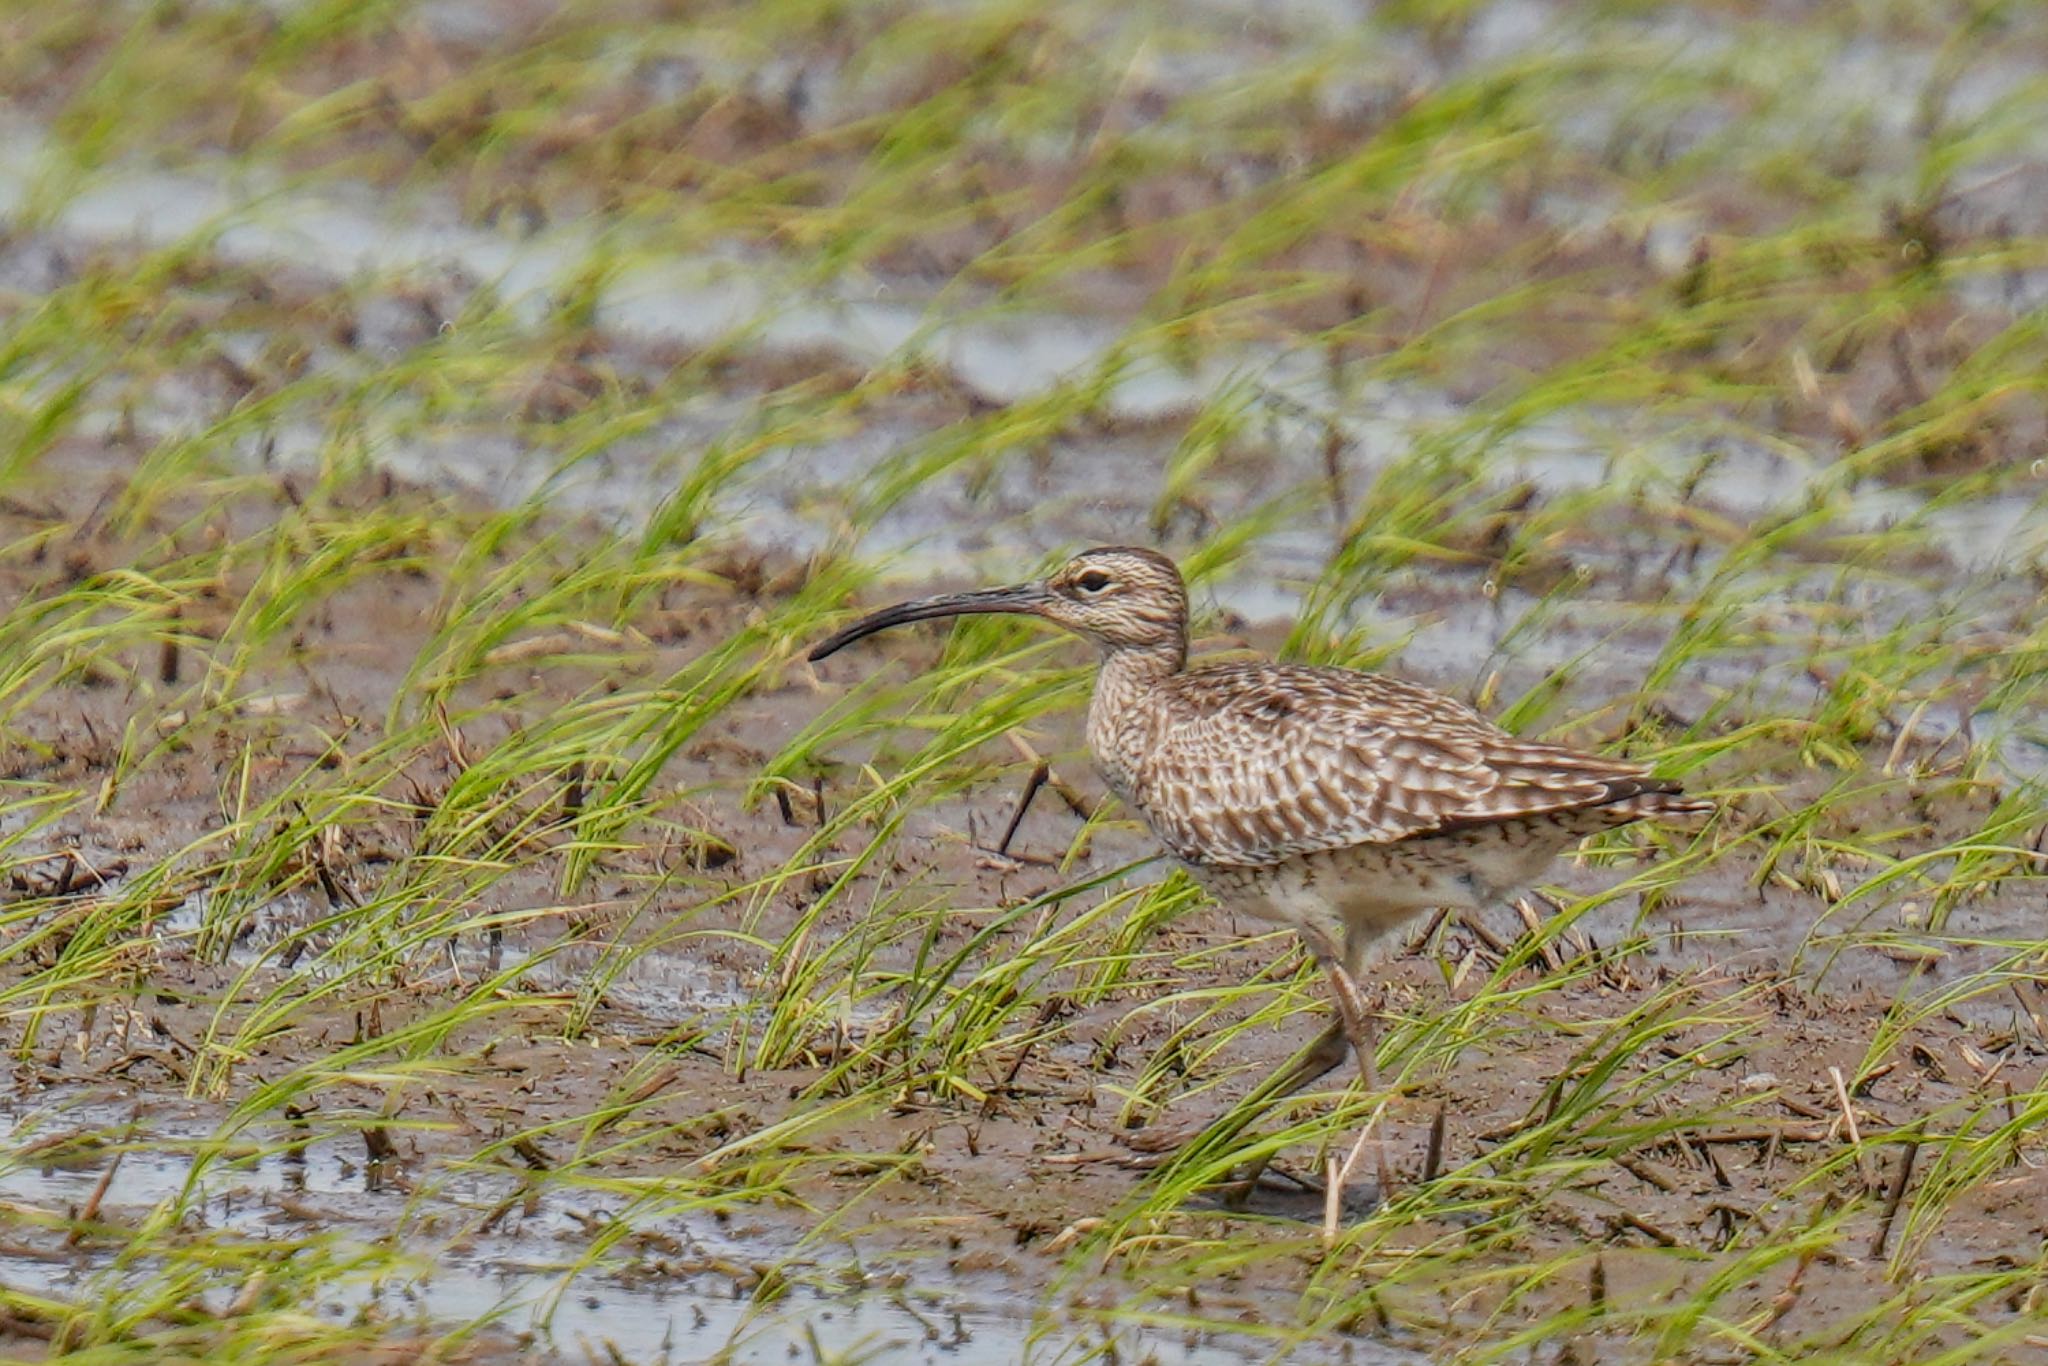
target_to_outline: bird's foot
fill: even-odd
[[[1134,1152],[1166,1158],[1185,1148],[1207,1131],[1208,1124],[1183,1124],[1174,1125],[1150,1125],[1121,1135],[1122,1144]]]
[[[1277,1166],[1268,1166],[1263,1170],[1214,1189],[1217,1203],[1229,1212],[1285,1217],[1308,1223],[1326,1223],[1329,1211],[1329,1190],[1324,1180]],[[1366,1217],[1384,1202],[1384,1195],[1372,1179],[1346,1181],[1338,1195],[1339,1217],[1348,1221]]]

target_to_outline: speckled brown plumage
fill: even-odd
[[[1091,736],[1102,769],[1172,851],[1189,863],[1265,867],[1301,855],[1364,844],[1385,845],[1481,824],[1595,808],[1614,814],[1613,825],[1654,810],[1652,799],[1678,792],[1678,784],[1653,778],[1641,767],[1513,737],[1461,704],[1410,683],[1355,671],[1260,662],[1214,666],[1169,674],[1129,690]]]
[[[1481,907],[1530,884],[1567,848],[1591,834],[1646,817],[1693,818],[1714,810],[1641,766],[1514,737],[1463,704],[1417,685],[1361,671],[1261,662],[1186,667],[1188,601],[1179,571],[1167,557],[1140,548],[1106,547],[1084,552],[1042,582],[903,603],[866,617],[814,649],[818,660],[864,635],[903,622],[975,612],[1016,612],[1044,617],[1092,640],[1103,655],[1086,727],[1089,745],[1108,784],[1223,906],[1295,928],[1331,973],[1343,1028],[1371,1079],[1370,1035],[1356,985],[1367,947],[1380,935],[1424,909]],[[1293,1083],[1326,1070],[1332,1050],[1319,1045]]]

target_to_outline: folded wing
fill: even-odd
[[[1167,682],[1168,704],[1153,720],[1131,796],[1164,842],[1184,860],[1211,865],[1266,866],[1315,851],[1381,843],[1543,814],[1604,806],[1647,793],[1676,793],[1678,784],[1652,777],[1639,766],[1518,739],[1461,704],[1400,680],[1347,670],[1258,664],[1221,666],[1178,675]],[[1616,810],[1617,824],[1646,812]]]

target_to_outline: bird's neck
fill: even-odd
[[[1185,665],[1185,642],[1165,643],[1155,647],[1115,649],[1104,654],[1088,712],[1087,737],[1091,751],[1110,786],[1128,802],[1130,771],[1139,756],[1135,749],[1142,741],[1126,722],[1134,714],[1145,714],[1145,696],[1166,679],[1180,672]]]

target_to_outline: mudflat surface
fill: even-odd
[[[1162,1202],[1162,1158],[1215,1122],[1320,1027],[1319,984],[1291,941],[1160,884],[1148,837],[1114,812],[1088,823],[1046,790],[1002,855],[991,851],[1019,788],[1018,757],[996,739],[949,797],[832,823],[916,752],[887,720],[775,796],[751,793],[766,766],[861,674],[917,676],[935,656],[916,634],[760,679],[663,765],[659,801],[562,896],[576,825],[563,804],[598,780],[584,750],[456,822],[441,815],[492,754],[555,743],[550,721],[651,685],[647,706],[672,711],[709,650],[796,590],[804,570],[768,557],[667,586],[621,629],[552,631],[507,641],[392,753],[386,731],[446,595],[436,573],[401,559],[324,597],[279,664],[255,668],[201,721],[112,678],[56,686],[18,718],[18,771],[59,813],[15,840],[12,994],[28,1023],[15,1069],[12,1284],[44,1295],[92,1285],[120,1238],[182,1204],[178,1240],[234,1244],[200,1303],[226,1315],[280,1248],[307,1244],[341,1265],[398,1235],[397,1262],[324,1293],[328,1319],[419,1342],[501,1302],[550,1305],[543,1336],[518,1315],[461,1349],[480,1358],[611,1342],[627,1354],[753,1343],[766,1359],[836,1313],[879,1352],[1009,1360],[1033,1329],[1085,1344],[1096,1330],[1207,1360],[1265,1353],[1420,1359],[1498,1316],[1585,1313],[1599,1298],[1682,1297],[1751,1245],[1795,1248],[1742,1292],[1784,1334],[1831,1325],[1902,1267],[1946,1275],[2026,1257],[2043,1195],[2011,1084],[2039,1039],[2021,980],[2003,1000],[1978,980],[1992,949],[1876,931],[1815,938],[1809,898],[1743,850],[1743,806],[1682,856],[1730,846],[1645,902],[1624,892],[1534,939],[1508,907],[1390,944],[1381,982],[1396,1094],[1382,1118],[1392,1168],[1413,1182],[1441,1115],[1437,1179],[1402,1193],[1396,1235],[1322,1247],[1324,1146],[1349,1147],[1326,1092],[1253,1121],[1238,1143],[1280,1135],[1279,1160],[1242,1212],[1213,1189]],[[80,455],[73,484],[33,483],[6,516],[15,555],[13,592],[43,602],[140,552],[92,520],[122,462]],[[1902,1161],[1966,1116],[2008,1153],[1929,1216],[1886,1199]],[[1552,1267],[1539,1285],[1356,1292],[1394,1265],[1477,1237],[1458,1265]],[[180,610],[173,684],[164,646],[133,656],[170,695],[250,597],[231,575]],[[1102,803],[1063,705],[1027,732],[1086,810]],[[334,493],[335,524],[411,517],[431,494],[380,482]],[[204,503],[216,526],[305,513],[272,479]],[[1670,865],[1633,842],[1557,884],[1593,893]],[[251,888],[234,846],[303,821],[286,863]],[[2024,919],[2025,897],[1977,896],[1952,925]],[[176,737],[131,772],[114,746],[138,730]],[[341,799],[368,809],[318,826],[297,812]],[[1830,1069],[1855,1081],[1853,1146]],[[1905,794],[1858,817],[1897,824],[1913,812]],[[1342,1227],[1370,1208],[1373,1181],[1360,1171]],[[201,505],[173,497],[153,517],[168,528]],[[122,929],[88,950],[78,940],[118,913]],[[1130,1326],[1168,1314],[1182,1332]]]

